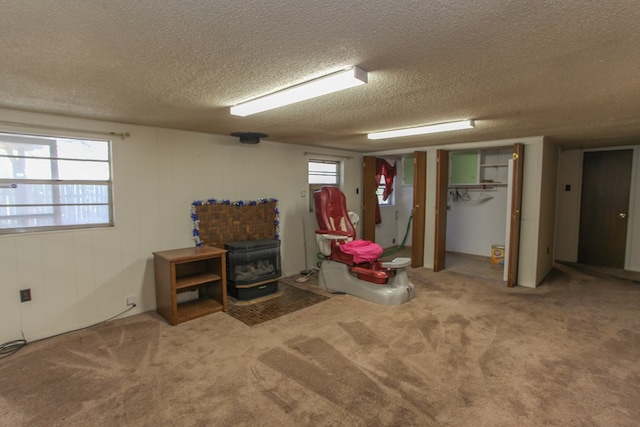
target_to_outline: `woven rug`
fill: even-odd
[[[254,326],[316,304],[330,298],[289,285],[280,281],[278,285],[279,289],[277,294],[271,298],[263,298],[253,304],[246,301],[236,302],[231,299],[228,302],[227,314],[244,323],[249,326]]]

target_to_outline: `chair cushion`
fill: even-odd
[[[357,264],[368,262],[374,262],[382,255],[383,251],[382,247],[374,242],[358,239],[338,245],[341,251],[347,254],[353,255],[353,261]]]

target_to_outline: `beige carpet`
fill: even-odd
[[[640,417],[640,287],[636,283],[587,275],[568,266],[559,266],[539,289],[507,289],[492,282],[447,272],[435,273],[422,269],[410,270],[410,278],[416,286],[416,298],[404,306],[382,307],[348,295],[334,295],[326,301],[251,327],[221,312],[173,327],[151,312],[85,330],[33,343],[7,359],[0,360],[0,425],[5,426],[496,426],[636,426]]]

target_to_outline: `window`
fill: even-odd
[[[379,182],[376,190],[376,194],[378,199],[379,206],[390,206],[394,205],[394,191],[389,195],[386,200],[383,200],[383,195],[386,187],[385,182],[385,177],[386,176],[382,175]],[[395,189],[395,180],[392,187]]]
[[[4,133],[0,133],[0,235],[17,232],[83,228],[113,225],[111,166],[109,141]]]
[[[387,160],[380,158],[376,158],[376,176],[379,177],[378,184],[376,191],[378,206],[385,206],[394,205],[395,177],[397,173],[396,166],[397,163],[394,160],[393,165]]]
[[[336,161],[314,160],[308,160],[309,202],[309,211],[314,212],[314,206],[313,195],[314,191],[319,189],[323,186],[327,185],[339,187],[340,185],[340,162]]]

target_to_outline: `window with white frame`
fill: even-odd
[[[395,197],[394,195],[395,191],[394,191],[388,196],[386,200],[383,200],[383,196],[386,186],[385,181],[385,177],[386,176],[382,175],[379,182],[376,190],[376,194],[378,199],[379,206],[393,206]],[[395,179],[392,187],[395,189]]]
[[[309,210],[311,213],[314,209],[313,192],[324,186],[340,186],[340,161],[319,160],[311,159],[308,162],[309,203]]]
[[[113,214],[110,141],[11,133],[0,133],[0,234],[20,232],[83,228],[113,225]]]

